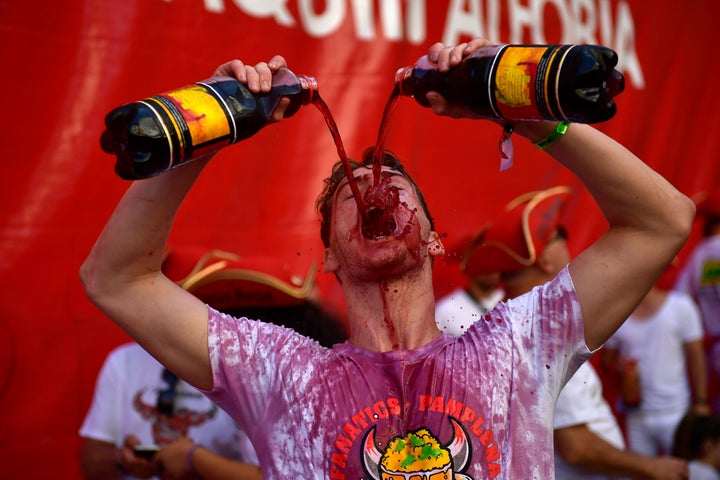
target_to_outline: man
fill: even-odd
[[[586,361],[575,373],[562,390],[557,402],[554,421],[555,475],[556,480],[599,480],[619,476],[658,479],[687,478],[687,465],[679,459],[645,456],[626,451],[623,434],[610,407],[603,397],[601,380],[590,363]],[[560,224],[564,208],[571,193],[569,187],[559,186],[549,189],[520,195],[509,203],[501,214],[481,232],[465,253],[462,265],[467,276],[482,276],[498,272],[507,298],[515,298],[553,279],[570,261],[565,230]]]
[[[366,239],[359,210],[340,167],[320,197],[326,272],[335,274],[344,288],[350,334],[349,341],[330,350],[277,327],[219,314],[161,275],[161,254],[178,207],[209,159],[200,160],[154,178],[132,183],[80,271],[87,295],[110,317],[170,369],[208,395],[230,413],[251,436],[266,478],[375,478],[419,472],[442,472],[474,478],[552,478],[551,431],[553,406],[565,379],[620,325],[687,239],[695,205],[623,147],[588,125],[572,125],[560,139],[555,125],[542,122],[517,122],[514,132],[536,143],[555,133],[556,142],[545,150],[583,181],[602,207],[610,225],[607,233],[546,287],[493,312],[493,322],[478,322],[457,341],[442,335],[435,325],[431,259],[445,252],[417,187],[392,156],[385,154],[382,181],[397,194],[398,206],[391,213],[394,232]],[[287,64],[281,56],[251,67],[236,60],[218,67],[216,75],[233,75],[255,92],[269,90],[272,72]],[[444,72],[488,41],[479,39],[457,46],[433,45],[427,54]],[[426,95],[436,114],[475,119],[474,114],[432,92]],[[362,194],[372,185],[373,171],[367,165],[353,171]],[[553,309],[554,321],[541,321],[539,308]],[[282,101],[272,118],[279,121],[288,102]]]
[[[257,458],[247,437],[228,416],[200,392],[178,379],[135,343],[129,343],[118,347],[110,352],[99,374],[91,407],[86,416],[79,433],[83,440],[80,461],[82,474],[84,479],[133,478],[159,478],[165,463],[174,457],[182,467],[192,466],[198,458],[211,458],[210,472],[230,467],[238,479],[259,480],[263,478],[257,464]],[[194,456],[174,454],[185,443],[197,445]],[[203,475],[207,479],[218,478],[212,475]],[[142,449],[150,456],[143,456]]]

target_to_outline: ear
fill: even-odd
[[[328,273],[333,272],[337,269],[339,265],[334,254],[330,248],[326,248],[324,252],[323,269],[324,273]]]
[[[427,244],[427,249],[430,256],[441,256],[445,254],[445,248],[439,236],[436,232],[432,231],[429,236]]]

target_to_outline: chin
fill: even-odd
[[[405,242],[389,242],[379,248],[368,254],[365,260],[361,263],[368,279],[379,280],[387,280],[391,278],[397,278],[421,269],[424,261],[427,261],[427,253],[416,248],[410,248]]]

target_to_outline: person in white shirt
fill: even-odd
[[[649,293],[628,319],[606,343],[602,354],[603,364],[608,368],[617,372],[619,378],[625,377],[625,381],[620,383],[628,388],[637,387],[637,393],[631,401],[622,402],[629,447],[632,451],[646,455],[657,455],[671,451],[674,432],[683,415],[691,408],[697,413],[710,414],[707,398],[707,377],[703,346],[703,329],[699,309],[690,297],[683,293],[666,291],[656,286]],[[632,375],[635,385],[626,378],[627,373]]]

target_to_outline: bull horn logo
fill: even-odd
[[[412,473],[412,478],[418,478],[418,474],[427,474],[421,477],[426,478],[439,472],[447,472],[449,478],[470,478],[459,474],[467,467],[471,454],[471,446],[466,432],[460,423],[452,417],[448,417],[450,423],[453,430],[453,437],[446,445],[441,445],[439,440],[426,429],[420,429],[403,437],[395,437],[388,443],[385,452],[381,452],[375,444],[375,425],[370,429],[363,440],[363,467],[368,475],[374,480],[385,480],[389,478],[409,478],[408,473]]]

